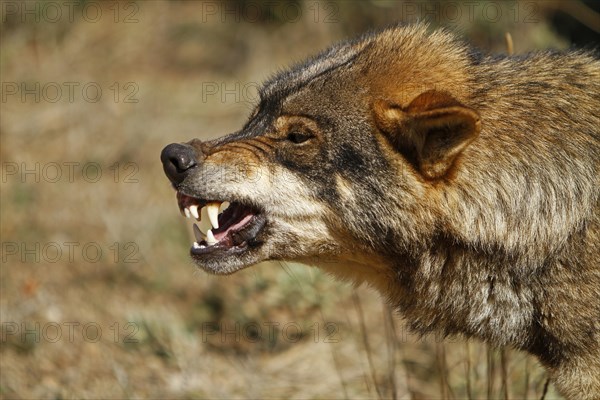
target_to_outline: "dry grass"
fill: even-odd
[[[306,2],[297,21],[284,13],[285,3],[276,3],[273,15],[266,14],[266,2],[253,2],[263,13],[263,21],[252,22],[242,14],[225,17],[210,14],[202,5],[213,4],[219,13],[224,3],[176,2],[139,2],[136,9],[126,3],[102,3],[103,17],[94,24],[81,18],[82,4],[75,6],[75,18],[35,22],[31,15],[22,23],[23,6],[43,8],[43,3],[4,2],[0,62],[3,86],[0,121],[2,170],[1,213],[2,254],[0,311],[2,324],[0,395],[5,398],[397,398],[425,399],[540,398],[546,378],[536,361],[511,350],[497,350],[458,339],[415,338],[372,291],[337,283],[313,268],[283,264],[265,264],[223,279],[196,272],[187,257],[192,231],[177,212],[174,195],[157,160],[163,145],[196,137],[212,138],[237,129],[247,116],[251,91],[244,91],[276,69],[320,49],[333,40],[404,17],[397,3],[382,2],[341,4]],[[544,22],[525,24],[504,20],[494,24],[480,18],[474,21],[461,20],[453,26],[490,50],[502,50],[505,30],[513,32],[515,52],[559,42]],[[86,101],[80,88],[93,81],[104,91],[98,102]],[[9,94],[13,84],[32,88],[40,84],[40,102],[33,95]],[[235,94],[206,96],[206,84],[236,88]],[[95,170],[81,171],[83,166],[93,162],[101,167],[102,177],[91,183]],[[134,103],[124,102],[130,81],[138,88]],[[55,102],[49,101],[55,96],[49,83],[61,85],[64,94]],[[77,82],[72,103],[68,100],[67,82]],[[63,176],[54,183],[53,162],[61,165]],[[81,252],[84,247],[103,250],[100,258]],[[138,22],[125,24],[123,20],[132,10]],[[40,172],[21,176],[23,168],[32,169],[38,164]],[[76,163],[71,181],[67,162]],[[115,102],[114,82],[121,90]],[[547,398],[557,398],[551,386]],[[121,11],[115,24],[115,8]]]

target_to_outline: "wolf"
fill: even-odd
[[[538,356],[560,393],[570,399],[600,399],[600,57],[592,51],[547,51],[515,56],[482,54],[447,31],[420,25],[393,26],[341,43],[269,79],[260,90],[260,101],[241,130],[215,140],[169,144],[160,154],[164,170],[176,191],[179,208],[187,217],[198,220],[204,207],[212,228],[203,234],[194,224],[196,239],[190,254],[197,265],[212,274],[229,274],[265,260],[290,260],[320,267],[337,278],[375,287],[408,320],[411,328],[420,333],[436,332],[478,338],[496,346],[511,346]],[[231,203],[222,213],[222,202]]]

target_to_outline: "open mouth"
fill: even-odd
[[[202,199],[189,196],[178,191],[177,196],[178,204],[183,215],[201,222],[201,215],[207,216],[211,227],[204,234],[195,222],[193,228],[196,241],[192,244],[191,254],[198,257],[213,254],[225,254],[239,253],[260,244],[256,237],[265,224],[266,219],[260,211],[251,206],[238,201],[231,201],[227,207],[227,201]]]

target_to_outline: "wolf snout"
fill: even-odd
[[[161,153],[161,163],[162,161],[164,171],[169,180],[175,185],[181,183],[192,169],[198,165],[198,150],[188,144],[172,143],[164,148]]]

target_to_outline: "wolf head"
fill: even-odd
[[[425,26],[393,28],[336,45],[321,54],[270,79],[260,91],[260,100],[246,124],[240,131],[210,142],[195,140],[182,144],[171,144],[163,150],[161,157],[166,174],[176,190],[180,208],[186,215],[198,219],[200,209],[206,206],[213,228],[205,234],[196,231],[197,242],[191,248],[191,256],[199,266],[211,273],[226,274],[265,260],[289,260],[321,265],[343,276],[350,276],[367,264],[384,269],[389,260],[414,249],[431,238],[436,226],[435,199],[427,189],[455,174],[460,154],[479,133],[479,115],[468,106],[467,49],[445,32],[428,33]],[[219,204],[229,202],[230,206],[219,215]]]
[[[537,355],[558,378],[559,389],[577,399],[597,392],[598,332],[600,165],[599,103],[600,62],[592,52],[545,52],[513,57],[479,55],[443,31],[428,34],[425,26],[397,27],[340,44],[267,82],[261,90],[261,99],[245,126],[238,132],[210,142],[193,141],[166,146],[161,156],[164,169],[176,190],[181,212],[196,219],[204,206],[213,227],[204,234],[197,230],[191,254],[198,265],[211,273],[226,274],[265,260],[291,260],[320,266],[337,277],[371,284],[404,313],[412,328],[424,333],[437,329],[446,334],[459,333],[480,338],[499,346],[511,344]],[[230,207],[219,215],[220,202],[230,202]]]

